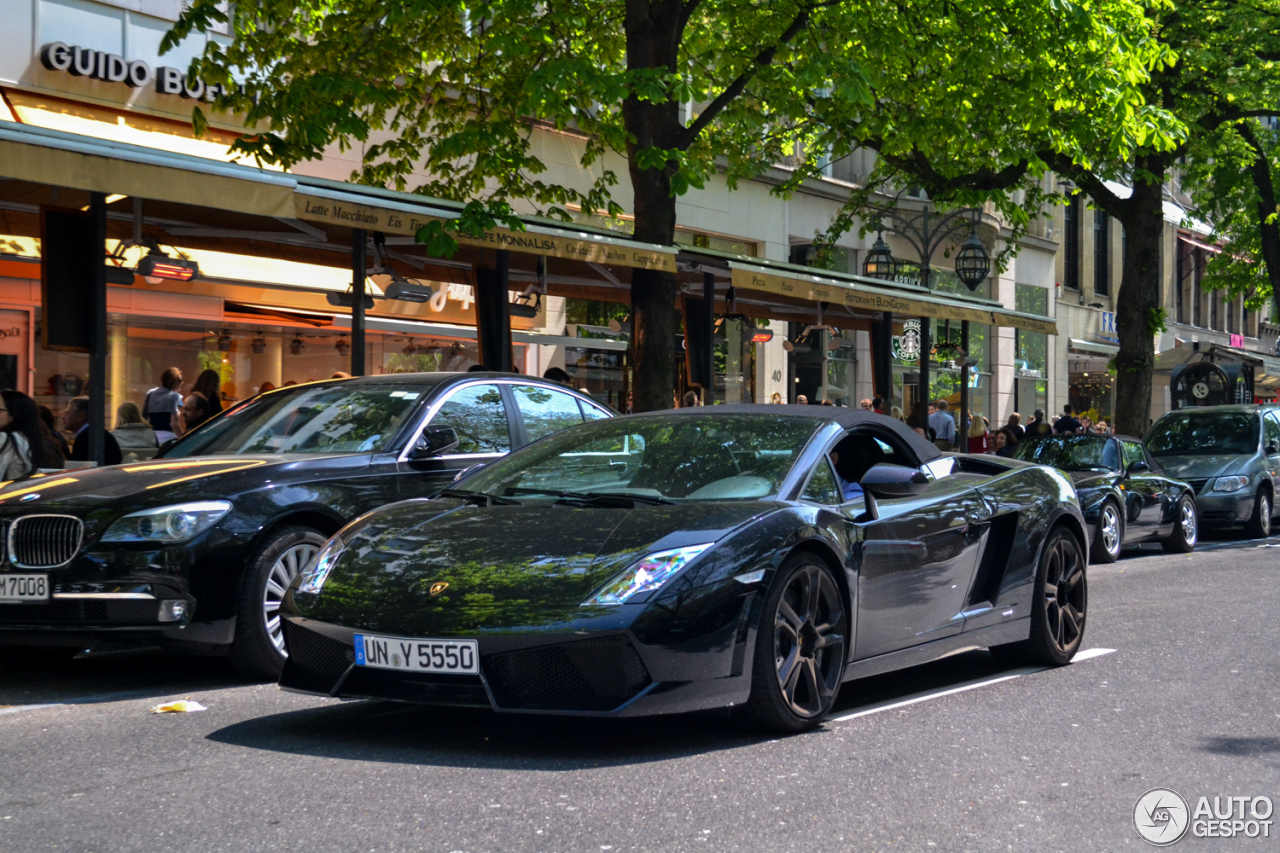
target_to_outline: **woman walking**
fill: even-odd
[[[49,467],[46,463],[45,442],[36,405],[32,399],[25,394],[15,391],[2,391],[0,395],[4,405],[0,412],[0,477],[8,481],[23,479],[37,472],[38,468]]]

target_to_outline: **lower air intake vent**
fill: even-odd
[[[298,626],[286,620],[283,624],[284,640],[288,656],[280,685],[306,691],[329,693],[354,661],[353,647],[313,631]]]
[[[650,683],[650,678],[638,654],[628,639],[623,637],[588,640],[489,656],[482,661],[499,707],[538,710],[608,711],[616,708],[632,698]]]

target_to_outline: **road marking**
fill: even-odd
[[[1013,680],[1024,675],[1045,671],[1056,667],[1023,667],[998,675],[977,679],[943,690],[925,691],[900,700],[894,700],[875,704],[852,713],[832,718],[827,722],[839,722],[912,705],[930,700],[964,692],[985,686]],[[1073,659],[1072,664],[1113,653],[1116,649],[1094,648],[1078,652]]]

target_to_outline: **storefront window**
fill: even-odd
[[[735,317],[721,320],[717,324],[714,356],[715,372],[715,403],[749,403],[755,401],[754,383],[754,345],[750,342],[749,323],[741,318]]]
[[[1014,409],[1022,414],[1024,423],[1030,419],[1030,413],[1036,409],[1047,409],[1048,335],[1015,329],[1015,376]],[[1017,311],[1043,316],[1048,314],[1048,289],[1031,285],[1015,284],[1015,306]]]
[[[930,361],[930,387],[927,401],[946,399],[952,411],[959,411],[961,395],[961,369],[959,361],[964,352],[961,348],[962,332],[960,321],[932,320],[931,327],[932,357]],[[989,389],[993,382],[991,336],[991,326],[970,323],[968,356],[978,362],[969,366],[969,408],[976,416],[988,412]],[[910,361],[894,358],[894,405],[899,406],[907,414],[918,399],[919,360]],[[904,328],[902,323],[895,323],[894,335],[902,335]]]

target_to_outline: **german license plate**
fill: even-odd
[[[48,574],[18,574],[0,573],[0,603],[47,603],[50,599],[50,580]]]
[[[414,672],[478,674],[478,641],[470,640],[396,638],[356,634],[353,639],[357,666]]]

